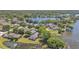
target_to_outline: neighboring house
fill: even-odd
[[[33,24],[35,27],[40,25],[38,24]]]
[[[2,30],[4,25],[8,25],[8,22],[4,20],[1,20],[0,18],[0,30]]]
[[[11,24],[17,24],[22,22],[20,21],[19,21],[17,17],[14,17],[11,22],[13,23]]]
[[[8,34],[4,34],[3,36],[2,34],[2,37],[7,38],[9,39],[9,35]]]
[[[46,24],[46,26],[55,26],[55,25],[51,23],[47,23],[49,24]]]
[[[31,32],[32,34],[36,32],[36,30],[31,30]]]
[[[11,42],[7,41],[3,43],[4,45],[12,49],[15,49],[18,44],[15,42]]]
[[[58,29],[58,26],[51,23],[49,23],[45,25],[49,28],[47,29],[54,30]]]
[[[1,36],[8,39],[18,39],[22,36],[21,35],[13,33],[9,33],[11,34],[5,34]]]
[[[79,17],[79,14],[75,14],[75,17]]]
[[[0,30],[0,36],[4,35],[5,33],[6,32],[1,32]]]
[[[0,20],[0,25],[4,25],[8,24],[8,22],[4,20]]]
[[[37,38],[38,38],[39,33],[37,32],[33,34],[29,37],[29,39],[34,40]]]
[[[48,27],[52,27],[50,28],[57,26],[51,23],[49,23],[45,25]]]
[[[33,34],[37,32],[37,29],[33,28],[31,28],[31,33]]]
[[[0,27],[0,32],[2,30],[3,26],[1,24]]]

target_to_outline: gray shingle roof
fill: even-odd
[[[9,33],[11,34],[4,34],[3,36],[4,38],[13,39],[11,38],[17,39],[21,37],[21,35],[13,33]]]
[[[33,34],[29,37],[29,39],[34,40],[37,38],[38,38],[39,33],[37,32]]]

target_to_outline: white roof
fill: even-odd
[[[0,36],[1,36],[6,32],[1,32],[0,30]]]

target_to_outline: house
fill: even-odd
[[[31,28],[31,32],[33,35],[36,31],[37,33],[37,29],[33,28]]]
[[[79,17],[79,14],[75,14],[75,17]]]
[[[16,17],[14,17],[11,22],[13,23],[11,24],[18,24],[22,22]]]
[[[35,30],[31,30],[31,33],[35,33],[37,31]]]
[[[4,45],[12,49],[15,49],[18,44],[19,43],[7,41],[3,43]]]
[[[3,27],[0,23],[0,31],[1,31]]]
[[[34,40],[37,38],[38,38],[39,33],[37,32],[33,34],[29,37],[29,39]]]
[[[8,22],[4,20],[0,20],[0,25],[4,25],[8,24]]]
[[[49,23],[45,25],[49,28],[47,29],[53,30],[57,30],[58,28],[58,26],[53,24],[54,23]]]
[[[38,24],[33,24],[35,27],[40,25]]]
[[[22,36],[21,35],[13,33],[9,33],[11,34],[3,34],[2,37],[9,39],[18,39]]]
[[[56,25],[52,23],[48,23],[47,25],[46,23],[46,26],[51,28],[56,26]]]
[[[5,35],[5,32],[1,32],[0,30],[0,35],[1,37],[4,33]]]
[[[8,25],[8,22],[4,20],[0,20],[0,30],[2,30],[4,25]]]

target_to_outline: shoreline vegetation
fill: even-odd
[[[0,48],[5,49],[70,49],[70,46],[65,41],[63,37],[64,34],[62,33],[68,33],[66,32],[70,33],[69,32],[71,33],[73,29],[73,27],[76,21],[79,17],[76,11],[72,12],[68,11],[65,11],[63,14],[63,11],[10,11],[6,10],[4,11],[0,11]],[[69,12],[71,13],[68,13]]]

